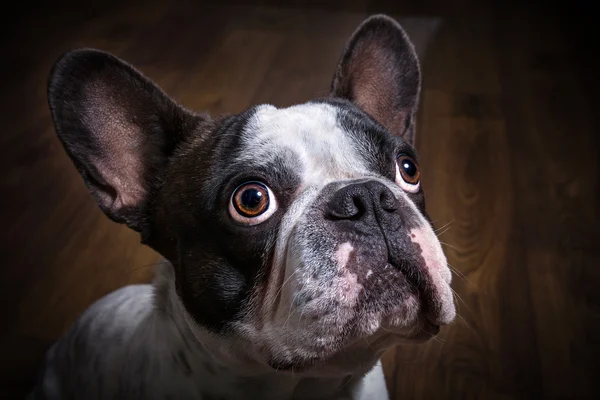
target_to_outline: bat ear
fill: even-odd
[[[361,24],[350,38],[342,55],[333,79],[331,91],[333,96],[348,99],[375,119],[391,133],[401,137],[412,144],[414,140],[415,118],[420,93],[421,77],[418,59],[413,45],[402,28],[395,20],[383,15],[376,15],[369,18]]]
[[[48,93],[49,105],[57,134],[65,148],[99,206],[111,219],[126,224],[135,230],[140,231],[144,222],[144,207],[148,198],[157,188],[160,176],[168,159],[180,140],[195,129],[202,118],[180,107],[157,86],[132,67],[114,56],[97,50],[81,49],[66,53],[56,63],[49,78]]]

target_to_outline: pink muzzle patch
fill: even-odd
[[[430,316],[436,323],[443,324],[449,324],[455,317],[456,312],[452,292],[450,286],[452,276],[440,244],[431,228],[426,227],[412,229],[410,232],[412,242],[418,244],[421,250],[421,255],[425,263],[425,271],[430,277],[434,292],[435,302],[437,306],[434,315]]]

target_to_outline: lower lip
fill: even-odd
[[[439,325],[427,324],[427,327],[424,329],[433,336],[437,335],[438,334],[440,330],[440,326]]]
[[[420,328],[418,333],[416,333],[412,339],[421,340],[422,340],[426,341],[435,336],[439,333],[440,329],[440,325],[435,325],[428,322],[425,322]]]

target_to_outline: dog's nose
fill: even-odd
[[[377,181],[369,181],[365,182],[351,184],[340,189],[336,192],[326,206],[326,211],[329,216],[335,219],[344,219],[357,220],[383,213],[390,213],[396,211],[399,207],[399,202],[389,188],[383,184]]]

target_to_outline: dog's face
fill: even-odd
[[[450,286],[451,276],[442,249],[427,218],[418,162],[412,143],[421,76],[414,50],[400,26],[387,17],[375,16],[363,23],[351,38],[335,73],[330,98],[281,109],[268,105],[257,106],[237,115],[214,119],[182,109],[133,68],[112,56],[92,49],[69,52],[56,63],[49,85],[49,101],[58,134],[101,209],[111,218],[141,232],[143,241],[164,255],[175,266],[176,290],[197,335],[216,344],[232,361],[282,370],[334,372],[369,364],[398,338],[428,338],[453,319],[455,312]]]

